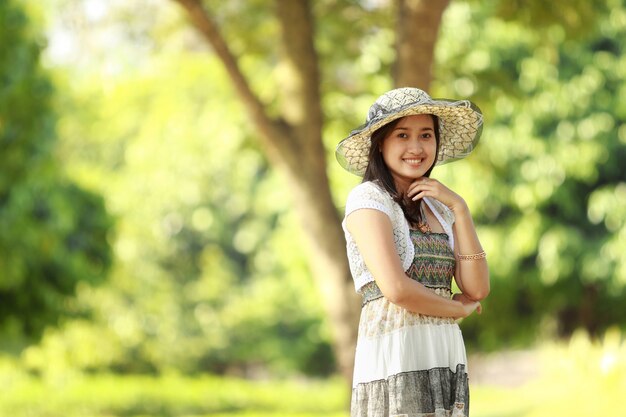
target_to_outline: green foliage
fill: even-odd
[[[493,282],[493,292],[486,302],[486,315],[465,322],[468,332],[481,341],[481,346],[498,346],[502,341],[521,342],[535,335],[568,335],[581,326],[595,334],[613,323],[626,323],[626,315],[622,306],[626,297],[626,258],[621,250],[626,242],[626,223],[623,218],[625,177],[622,166],[626,153],[623,125],[626,120],[624,108],[626,77],[624,70],[626,6],[620,1],[609,2],[610,11],[600,15],[596,26],[583,37],[568,39],[562,25],[553,23],[541,32],[517,23],[498,20],[488,8],[457,4],[447,15],[438,49],[440,75],[434,92],[440,96],[469,96],[483,108],[486,121],[482,142],[472,158],[440,171],[444,178],[467,198],[481,226],[480,234],[489,253]],[[446,37],[447,27],[462,27],[464,36]]]
[[[4,395],[0,399],[0,414],[15,417],[54,415],[67,417],[152,416],[253,416],[258,417],[281,416],[293,417],[344,416],[348,398],[345,383],[338,378],[323,380],[286,380],[250,381],[237,378],[208,376],[193,377],[170,374],[157,377],[151,376],[124,376],[105,374],[93,375],[63,374],[51,379],[41,379],[28,375],[6,360],[0,363],[1,376],[0,383]]]
[[[105,237],[112,223],[106,215],[102,199],[94,194],[81,189],[61,175],[54,156],[56,142],[55,115],[52,109],[53,89],[39,62],[41,49],[37,36],[33,34],[26,16],[14,1],[0,4],[0,78],[2,82],[0,93],[0,330],[5,341],[2,345],[6,348],[23,337],[38,337],[47,324],[56,324],[58,318],[69,311],[67,304],[79,282],[102,282],[111,259],[110,249]]]
[[[116,259],[108,286],[96,289],[81,287],[77,309],[91,313],[93,321],[74,321],[46,334],[41,344],[26,351],[24,357],[30,369],[48,375],[63,369],[103,370],[110,369],[120,372],[164,372],[174,368],[191,374],[205,371],[251,375],[271,371],[279,374],[297,371],[323,376],[335,370],[329,337],[300,246],[299,233],[289,209],[290,198],[283,184],[276,178],[254,144],[242,110],[233,97],[217,62],[203,56],[168,52],[113,78],[106,75],[73,78],[71,83],[60,74],[57,82],[73,95],[63,104],[66,111],[59,123],[63,143],[58,151],[67,162],[66,173],[84,186],[106,195],[107,204],[118,220],[114,242]],[[87,354],[98,340],[102,340],[98,354]],[[99,86],[107,85],[103,96]]]
[[[497,2],[497,15],[509,21],[515,21],[537,30],[552,26],[557,24],[571,36],[575,37],[589,33],[590,29],[596,27],[598,17],[606,13],[608,8],[606,0],[573,0],[563,3],[552,2],[548,3],[540,0],[509,0]]]

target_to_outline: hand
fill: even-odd
[[[427,177],[423,177],[412,182],[407,189],[407,196],[414,201],[427,196],[435,198],[443,203],[454,212],[460,209],[467,209],[467,206],[463,198],[454,192],[437,180]]]
[[[463,318],[467,317],[472,314],[475,310],[477,314],[482,314],[482,305],[477,301],[473,300],[466,295],[462,293],[458,293],[453,295],[452,299],[460,302],[463,306],[463,311],[464,315],[461,317]]]

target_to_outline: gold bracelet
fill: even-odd
[[[458,254],[457,256],[459,260],[477,260],[486,258],[486,254],[484,250],[480,252],[475,254],[465,255]]]

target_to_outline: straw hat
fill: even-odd
[[[456,101],[441,99],[433,99],[425,92],[417,88],[405,87],[389,91],[379,97],[369,109],[366,123],[354,131],[346,138],[339,143],[336,149],[336,158],[343,168],[356,175],[363,176],[369,162],[368,158],[371,144],[371,134],[383,126],[395,120],[406,116],[420,114],[432,114],[439,117],[440,140],[436,164],[439,165],[463,158],[469,154],[478,143],[482,130],[483,117],[479,108],[468,100]]]

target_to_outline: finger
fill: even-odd
[[[426,196],[427,194],[425,189],[424,191],[422,191],[413,197],[412,196],[412,201],[416,201]]]
[[[428,184],[422,183],[412,183],[414,184],[410,185],[407,191],[407,195],[409,196],[418,192],[429,188]]]
[[[416,179],[409,185],[411,186],[427,184],[434,182],[436,180],[433,180],[427,177],[422,177],[417,179]]]

